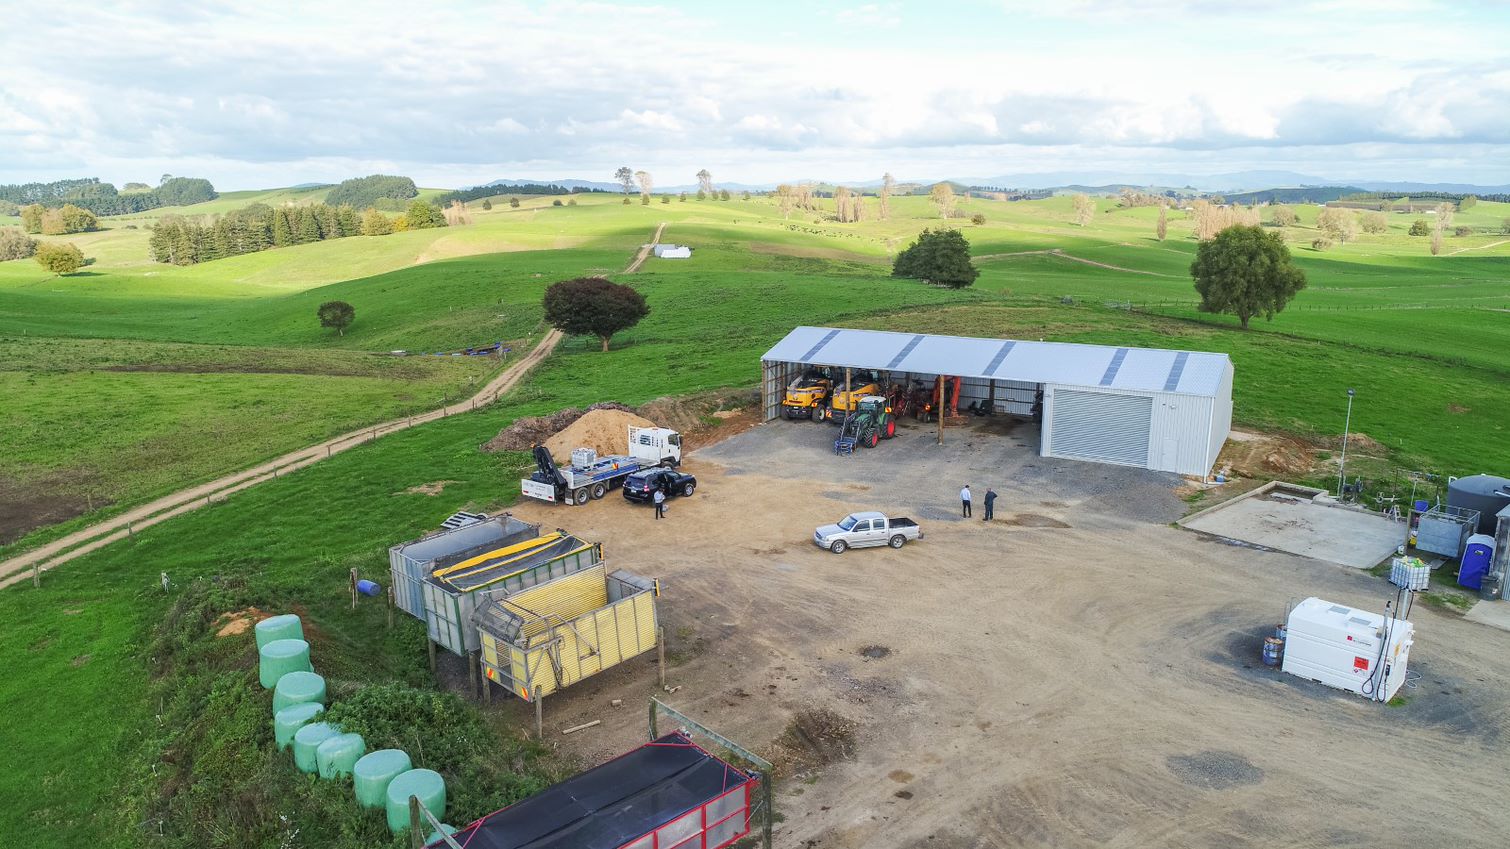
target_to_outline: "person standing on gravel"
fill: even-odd
[[[972,497],[970,489],[967,483],[960,492],[960,496],[962,503],[962,517],[967,518],[972,517]]]
[[[658,488],[653,495],[653,500],[655,511],[654,519],[658,520],[664,517],[665,513],[665,494],[663,490]]]
[[[989,487],[984,496],[984,505],[985,509],[983,521],[991,521],[994,517],[994,503],[998,495],[994,490]]]

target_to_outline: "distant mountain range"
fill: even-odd
[[[1281,170],[1253,170],[1205,175],[1103,171],[1097,172],[1068,171],[1008,174],[988,177],[949,178],[948,182],[970,186],[989,186],[1010,189],[1030,189],[1111,192],[1126,187],[1142,189],[1192,189],[1204,192],[1240,193],[1285,188],[1320,187],[1340,187],[1360,191],[1438,192],[1492,194],[1510,193],[1510,185],[1483,185],[1402,181],[1338,180]],[[572,179],[509,179],[496,180],[481,185],[503,187],[526,184],[554,184],[570,189],[594,189],[617,192],[623,189],[618,183]],[[775,182],[751,184],[715,181],[715,187],[733,192],[766,191],[775,188]],[[655,187],[659,193],[696,192],[696,184]],[[876,188],[882,180],[878,177],[870,180],[841,182],[855,188]],[[930,185],[942,180],[899,180],[899,184]],[[832,185],[831,180],[786,180],[791,183],[805,182]]]

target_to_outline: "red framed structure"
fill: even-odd
[[[751,832],[752,806],[760,797],[762,775],[737,769],[695,744],[685,732],[675,731],[468,825],[449,838],[464,849],[724,849]],[[444,840],[429,845],[438,849],[448,845]]]

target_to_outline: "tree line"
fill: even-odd
[[[468,202],[503,195],[522,195],[541,196],[586,193],[600,193],[607,194],[607,190],[592,188],[569,188],[554,184],[521,184],[511,185],[480,186],[448,192],[438,197],[435,202],[445,205],[455,201]]]
[[[47,208],[37,202],[22,208],[19,212],[23,229],[30,234],[59,235],[92,231],[98,229],[98,219],[94,213],[70,203],[57,208]]]
[[[184,266],[274,248],[359,235],[378,236],[411,229],[425,229],[450,226],[446,213],[432,204],[416,198],[403,215],[391,217],[371,207],[359,216],[349,205],[332,206],[326,203],[272,207],[265,204],[256,204],[210,219],[197,219],[180,216],[166,216],[153,227],[148,245],[153,261]]]
[[[1407,200],[1434,200],[1455,202],[1463,209],[1470,208],[1479,200],[1504,203],[1510,203],[1510,194],[1493,193],[1480,195],[1445,192],[1358,192],[1339,199],[1348,201],[1359,200],[1382,200],[1386,201]]]
[[[325,203],[332,206],[348,206],[354,209],[363,209],[380,205],[380,201],[387,200],[402,202],[418,196],[418,188],[410,177],[375,174],[369,176],[344,180],[331,189],[325,199]]]
[[[46,208],[59,208],[67,204],[89,211],[98,216],[129,214],[166,206],[189,205],[216,199],[218,195],[209,181],[201,178],[174,177],[164,174],[160,184],[154,188],[138,183],[127,183],[128,191],[120,193],[114,185],[95,178],[87,178],[38,183],[0,185],[0,200],[20,206],[37,205]]]

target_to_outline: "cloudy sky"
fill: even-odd
[[[7,3],[0,36],[0,183],[84,176],[155,183],[161,173],[209,177],[222,189],[268,187],[382,172],[408,174],[425,186],[469,185],[501,177],[608,179],[621,163],[650,170],[662,186],[690,182],[702,166],[730,183],[815,178],[860,182],[889,171],[907,180],[1039,172],[1210,173],[1277,168],[1332,178],[1510,183],[1510,4],[1469,0],[1295,0],[1249,4],[1218,0],[930,0],[926,2],[567,2],[326,0],[320,3],[63,1]]]

